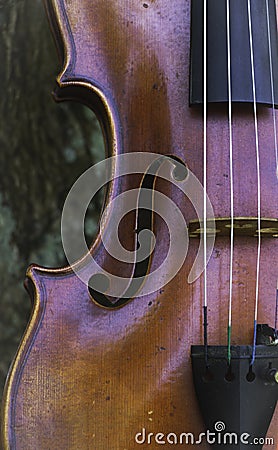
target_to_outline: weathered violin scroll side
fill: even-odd
[[[5,450],[61,449],[132,450],[139,448],[178,447],[263,448],[263,440],[269,439],[267,449],[277,449],[277,415],[274,411],[277,400],[277,161],[276,125],[277,83],[277,29],[274,0],[203,0],[143,0],[46,0],[45,4],[62,63],[54,94],[57,101],[72,100],[81,102],[95,111],[101,124],[107,152],[107,194],[99,232],[89,251],[66,268],[48,269],[35,265],[28,267],[26,284],[33,301],[33,313],[7,380],[2,417],[2,442]],[[242,43],[249,66],[248,92],[240,99],[233,96],[234,89],[244,85],[232,75],[239,74],[241,65],[235,41],[240,35],[248,39]],[[98,177],[89,177],[75,203],[77,208],[85,201],[82,195],[88,185],[93,190]],[[240,440],[241,432],[249,435],[250,443],[224,442],[225,432]],[[108,250],[114,249],[118,239],[127,259],[120,260]],[[221,84],[218,89],[212,78],[219,65]],[[221,53],[212,42],[221,30]],[[224,97],[216,99],[224,80],[227,84]],[[232,34],[239,15],[242,33]],[[265,406],[260,400],[248,407],[259,390],[259,398],[267,399]],[[264,72],[263,83],[255,76]],[[72,242],[80,237],[71,235]],[[241,420],[243,410],[247,420]]]

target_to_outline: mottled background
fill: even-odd
[[[93,163],[104,156],[103,141],[97,120],[91,111],[81,105],[74,103],[55,104],[50,95],[55,83],[55,78],[61,68],[46,17],[42,0],[0,0],[0,119],[0,284],[1,288],[0,301],[0,388],[1,396],[8,368],[14,356],[29,317],[31,306],[28,295],[23,287],[26,269],[31,262],[50,267],[64,266],[65,262],[60,236],[60,215],[67,192],[78,176]],[[88,235],[92,238],[95,232],[101,204],[101,195],[90,206],[86,225]]]

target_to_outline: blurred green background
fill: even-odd
[[[66,264],[60,237],[60,218],[63,204],[69,189],[80,174],[91,165],[104,157],[103,141],[99,125],[93,113],[83,106],[75,103],[55,104],[51,97],[51,92],[55,84],[55,79],[61,69],[51,33],[48,24],[42,0],[0,0],[0,76],[1,86],[0,115],[1,119],[0,132],[0,285],[2,289],[0,296],[0,391],[2,395],[6,375],[26,326],[30,314],[31,306],[28,295],[23,286],[26,269],[31,262],[50,267],[58,267]],[[96,230],[102,199],[100,194],[90,206],[86,223],[87,233],[92,239]]]

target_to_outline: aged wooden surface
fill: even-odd
[[[123,308],[113,311],[101,308],[92,301],[85,286],[70,268],[52,271],[33,266],[28,270],[29,283],[35,286],[34,311],[15,362],[7,387],[4,420],[4,449],[136,449],[135,435],[144,428],[150,433],[175,433],[190,432],[197,436],[203,429],[192,383],[190,356],[190,345],[202,343],[202,327],[203,277],[189,285],[186,280],[199,243],[191,242],[185,265],[172,282],[159,291],[142,298],[136,298]],[[173,154],[186,162],[192,172],[202,179],[203,125],[201,110],[188,108],[190,31],[190,0],[175,0],[166,3],[162,0],[141,2],[53,0],[47,2],[59,45],[64,47],[64,70],[58,81],[60,98],[80,97],[96,109],[106,134],[107,150],[112,155],[136,151]],[[251,105],[236,105],[233,110],[233,123],[235,187],[235,216],[256,216],[256,170],[253,110]],[[252,343],[257,241],[254,237],[236,239],[234,266],[233,344]],[[229,216],[229,131],[226,106],[209,107],[208,128],[208,191],[216,217]],[[209,310],[209,343],[226,345],[229,277],[229,241],[225,238],[218,238],[208,268]],[[277,201],[273,192],[276,185],[272,111],[261,107],[258,112],[261,159],[262,216],[277,217]],[[273,323],[277,267],[277,240],[265,239],[262,244],[259,316],[260,323]],[[157,245],[152,263],[156,267],[165,256],[167,236],[163,222],[156,220]],[[97,259],[107,270],[118,271],[97,238],[92,248]],[[185,215],[190,211],[183,196],[164,185],[160,188],[174,199]],[[110,194],[134,187],[140,180],[127,178],[121,185],[116,182],[111,186]],[[125,226],[123,241],[129,246],[134,226],[133,217]],[[269,434],[277,438],[277,414]],[[84,262],[77,266],[78,271],[91,269]],[[108,230],[112,209],[105,220]],[[160,447],[152,440],[151,448]]]
[[[66,264],[60,237],[60,219],[63,203],[69,189],[76,177],[99,158],[105,157],[100,132],[93,114],[88,108],[75,102],[68,102],[58,105],[53,102],[51,98],[54,81],[60,68],[55,47],[45,12],[41,2],[30,0],[19,1],[9,0],[1,3],[0,53],[1,65],[0,70],[1,88],[0,116],[1,120],[0,137],[0,266],[0,282],[2,289],[0,304],[0,398],[1,398],[8,369],[15,354],[27,324],[31,309],[30,301],[23,285],[26,269],[31,261],[50,267],[60,267]],[[90,225],[98,220],[101,203],[100,199],[95,201],[89,216]],[[92,236],[94,231],[91,227]]]

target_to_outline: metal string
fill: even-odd
[[[272,52],[271,42],[270,19],[269,8],[268,4],[268,0],[265,0],[266,7],[267,25],[268,42],[269,56],[270,79],[271,87],[272,112],[273,122],[274,136],[275,154],[276,168],[275,172],[278,179],[278,155],[277,136],[276,119],[275,110],[274,87],[273,73]],[[274,320],[275,326],[274,324],[275,330],[275,338],[278,338],[277,324],[278,318],[278,282],[277,280],[276,295],[275,316]]]
[[[273,123],[274,131],[274,142],[275,146],[276,168],[276,176],[278,179],[278,154],[277,135],[276,120],[275,113],[275,109],[274,88],[273,71],[272,54],[271,41],[270,22],[270,18],[269,11],[268,0],[265,0],[266,7],[267,23],[268,44],[269,52],[270,77],[271,84],[271,88],[272,110]]]
[[[228,325],[227,335],[228,337],[228,362],[230,366],[231,360],[231,343],[232,321],[232,304],[233,270],[233,261],[234,239],[234,187],[233,164],[233,147],[232,124],[232,102],[231,71],[231,56],[230,33],[230,0],[226,0],[227,18],[227,58],[228,80],[228,106],[229,128],[229,153],[230,175],[230,210],[231,220],[230,243],[230,263],[229,286],[229,302]]]
[[[208,325],[207,320],[207,256],[207,197],[206,199],[207,191],[207,0],[204,0],[203,34],[204,32],[203,39],[203,83],[203,94],[204,108],[203,106],[204,121],[203,125],[204,127],[203,132],[204,136],[203,147],[203,182],[204,186],[203,207],[203,222],[204,244],[204,307],[203,305],[204,313],[204,337],[205,355],[205,359],[206,367],[208,367],[208,356],[207,329]]]
[[[278,281],[277,279],[276,294],[276,298],[275,315],[275,322],[274,326],[275,332],[275,338],[278,339]]]
[[[249,31],[250,53],[251,67],[252,79],[253,101],[254,124],[255,130],[256,163],[257,171],[257,199],[258,231],[257,229],[258,235],[257,260],[256,269],[256,276],[255,299],[254,326],[253,345],[252,352],[252,356],[250,366],[252,366],[255,360],[256,352],[256,344],[257,322],[258,311],[259,295],[259,287],[260,265],[261,243],[261,225],[260,221],[261,215],[261,192],[260,169],[260,155],[259,150],[258,127],[256,99],[255,75],[254,64],[253,39],[251,13],[250,0],[248,0],[247,7],[248,5],[248,17]]]

